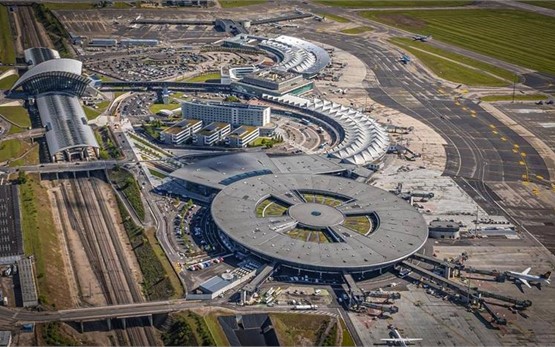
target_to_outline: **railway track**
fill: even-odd
[[[124,250],[114,225],[115,221],[104,202],[105,198],[100,189],[99,184],[96,178],[76,178],[62,183],[62,193],[68,213],[70,224],[78,233],[92,268],[103,290],[108,304],[125,304],[144,301],[141,295],[140,289],[129,270],[130,268],[124,256]],[[142,327],[142,321],[138,318],[127,319],[128,327],[124,330],[116,330],[117,337],[119,344],[140,345],[157,345],[157,340],[151,327]]]
[[[45,41],[40,34],[40,30],[38,22],[34,14],[32,6],[17,6],[17,11],[20,16],[22,25],[23,47],[25,49],[33,47],[50,47],[49,42],[43,42]]]

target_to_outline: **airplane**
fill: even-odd
[[[142,15],[140,15],[136,17],[135,20],[136,21],[140,20],[142,17]]]
[[[391,325],[387,326],[390,330],[390,334],[391,338],[382,339],[380,340],[387,343],[391,343],[395,346],[400,346],[405,347],[413,342],[420,341],[422,341],[422,338],[403,338],[395,327]]]
[[[422,35],[416,35],[412,37],[414,41],[418,41],[425,42],[432,39],[432,35],[426,35],[428,36]]]
[[[514,279],[519,281],[524,284],[528,287],[531,288],[530,282],[536,282],[540,287],[542,283],[550,284],[550,279],[551,271],[546,272],[545,274],[537,275],[530,275],[531,266],[522,272],[507,271],[507,275],[514,278]]]
[[[412,60],[411,59],[407,54],[402,54],[401,59],[400,57],[400,62],[406,65],[408,63]]]

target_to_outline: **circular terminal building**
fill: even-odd
[[[265,260],[293,268],[326,273],[363,273],[389,267],[414,253],[422,247],[428,236],[427,224],[421,215],[405,201],[384,190],[351,180],[334,176],[293,174],[271,174],[238,181],[224,188],[213,200],[211,212],[224,243],[231,249],[245,250]]]

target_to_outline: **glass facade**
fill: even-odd
[[[70,72],[58,71],[51,71],[38,74],[33,76],[28,79],[21,81],[20,85],[25,92],[35,95],[52,91],[67,92],[77,95],[83,95],[88,84],[88,80],[86,77],[74,74]],[[14,89],[18,87],[17,84]]]

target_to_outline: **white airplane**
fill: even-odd
[[[530,275],[531,266],[525,270],[523,272],[519,272],[507,271],[507,274],[512,277],[524,284],[528,287],[531,288],[529,281],[538,283],[540,285],[544,283],[546,284],[550,284],[550,279],[551,271],[546,272],[545,274],[537,275]]]
[[[387,338],[383,339],[380,340],[387,343],[391,343],[396,346],[400,346],[405,347],[413,342],[420,341],[422,341],[422,338],[403,338],[399,332],[395,327],[391,326],[389,326],[391,338]]]

